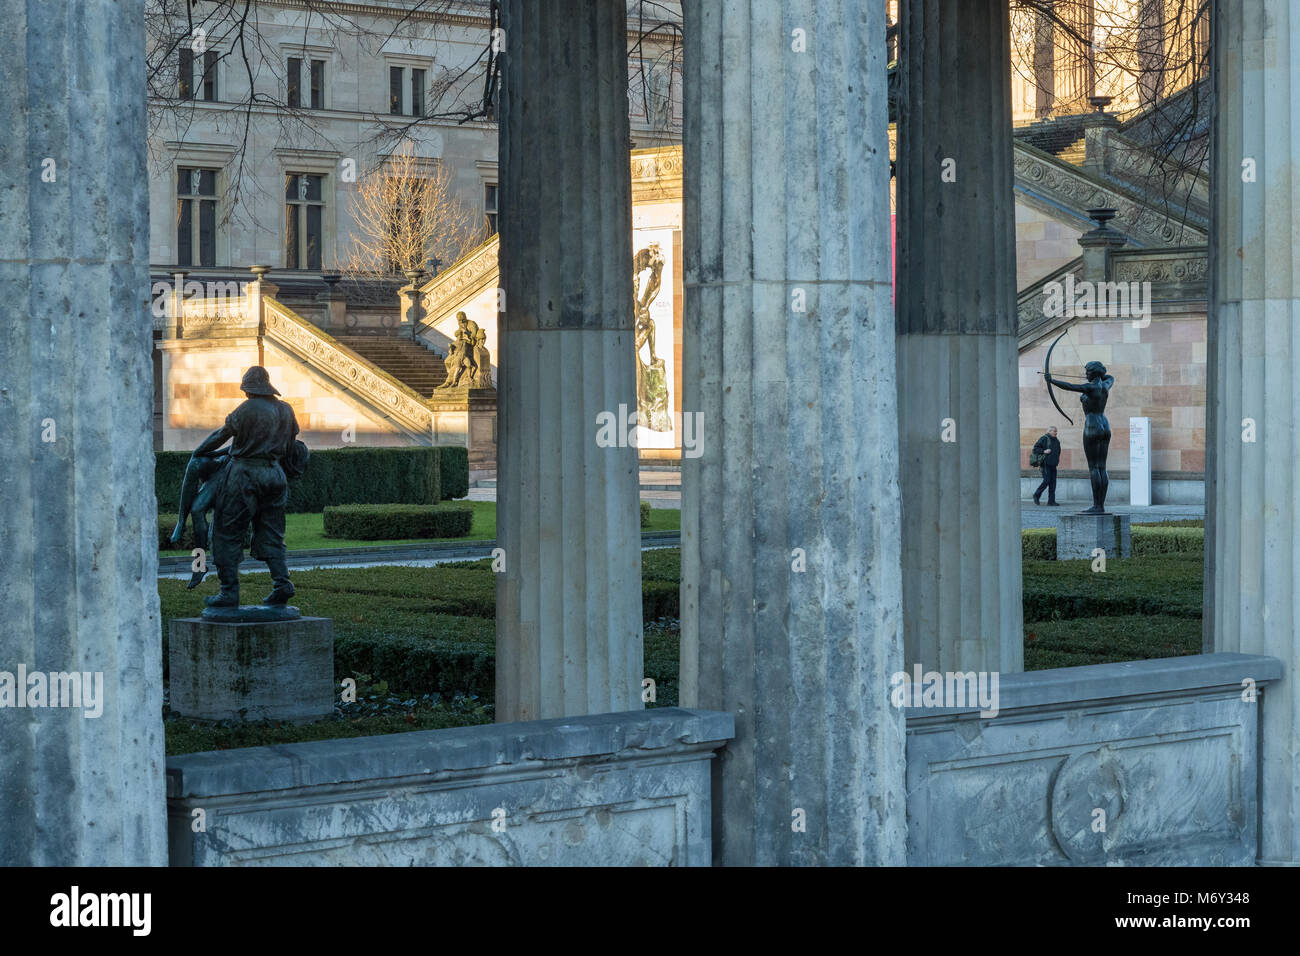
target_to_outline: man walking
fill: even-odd
[[[295,592],[288,573],[284,538],[288,483],[281,461],[291,453],[299,429],[292,407],[274,397],[280,394],[271,384],[265,367],[253,366],[244,374],[240,387],[247,397],[228,417],[224,425],[208,437],[193,453],[199,457],[210,455],[230,440],[229,461],[213,479],[217,484],[214,505],[212,549],[221,591],[205,601],[209,607],[237,607],[239,603],[238,569],[243,557],[243,536],[251,523],[252,533],[251,552],[269,566],[274,589],[262,602],[268,605],[285,605]]]
[[[1033,496],[1034,503],[1039,506],[1042,493],[1046,488],[1048,492],[1048,506],[1058,506],[1055,497],[1057,480],[1056,476],[1061,450],[1056,426],[1051,426],[1048,430],[1036,443],[1031,453],[1031,464],[1037,461],[1041,468],[1042,481]]]

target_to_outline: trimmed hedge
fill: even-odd
[[[640,527],[645,528],[649,527],[651,522],[651,505],[646,501],[639,502],[640,514]]]
[[[1176,554],[1183,554],[1200,556],[1204,554],[1204,528],[1188,526],[1159,526],[1155,527],[1133,526],[1132,531],[1132,555],[1136,557]]]
[[[444,502],[437,504],[348,504],[324,507],[323,526],[325,537],[361,540],[381,540],[423,538],[444,538],[465,537],[470,533],[473,515],[473,508],[467,503]]]
[[[441,490],[441,498],[445,500],[463,498],[467,496],[469,487],[468,448],[456,446],[440,446]]]
[[[369,503],[435,504],[442,498],[440,471],[445,449],[426,447],[359,447],[312,450],[305,476],[290,482],[287,513],[319,513],[328,505]],[[189,451],[156,452],[155,489],[159,512],[176,512],[185,468],[190,457]]]
[[[1131,529],[1132,557],[1145,557],[1167,555],[1202,555],[1204,551],[1204,526],[1181,523],[1162,523],[1158,525],[1133,525]],[[1022,556],[1024,560],[1056,560],[1056,530],[1052,528],[1042,529],[1026,529],[1022,531]]]
[[[1035,560],[1056,560],[1056,531],[1053,527],[1045,529],[1022,529],[1022,559],[1026,561]]]
[[[1023,605],[1025,622],[1136,615],[1163,615],[1186,618],[1201,618],[1203,603],[1203,573],[1201,561],[1185,556],[1155,556],[1139,560],[1109,561],[1105,572],[1093,572],[1089,561],[1029,561],[1023,567]]]
[[[1198,618],[1164,615],[1142,616],[1128,615],[1090,619],[1085,621],[1034,622],[1024,624],[1024,662],[1026,671],[1112,662],[1180,656],[1202,653],[1202,625]]]

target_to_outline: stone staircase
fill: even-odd
[[[445,367],[442,359],[435,352],[406,338],[374,335],[339,335],[334,338],[343,345],[410,388],[426,399],[431,397],[435,388],[445,380]]]

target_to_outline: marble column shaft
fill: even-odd
[[[897,184],[897,330],[905,649],[907,664],[938,671],[1018,671],[1023,669],[1019,452],[1019,388],[1008,6],[1006,0],[904,0],[900,18]]]
[[[1206,650],[1274,655],[1284,662],[1284,677],[1265,692],[1262,729],[1260,858],[1270,862],[1300,863],[1300,685],[1295,676],[1300,656],[1300,487],[1295,470],[1300,453],[1300,144],[1300,10],[1294,0],[1235,0],[1217,4],[1213,14],[1215,71],[1212,228],[1207,398],[1207,558],[1204,625]]]
[[[33,683],[0,693],[0,865],[160,865],[167,861],[156,513],[153,480],[148,194],[143,0],[18,0],[0,21],[0,89],[0,297],[6,315],[0,327],[0,502],[0,608],[0,672],[87,673],[94,703],[87,707],[15,706],[14,690],[37,702]]]
[[[685,251],[684,414],[699,414],[702,456],[683,461],[682,703],[734,713],[737,732],[715,770],[714,860],[727,865],[900,864],[905,857],[904,718],[889,702],[889,679],[902,665],[894,332],[890,302],[889,201],[884,8],[877,0],[744,0],[732,3],[692,2],[685,5],[684,247]]]
[[[501,6],[505,38],[500,136],[501,193],[500,272],[506,299],[500,337],[498,543],[505,551],[505,571],[498,576],[496,683],[497,720],[510,722],[641,708],[642,651],[641,578],[637,448],[624,442],[612,448],[598,445],[600,415],[636,410],[633,317],[626,10],[623,0],[508,0]],[[626,439],[625,419],[616,430]]]

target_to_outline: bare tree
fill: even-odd
[[[487,237],[487,222],[452,190],[452,174],[443,164],[418,158],[412,141],[406,140],[391,154],[358,179],[353,208],[356,230],[352,235],[352,244],[341,260],[342,273],[353,279],[392,277],[410,269],[423,269],[431,257],[449,265]]]

